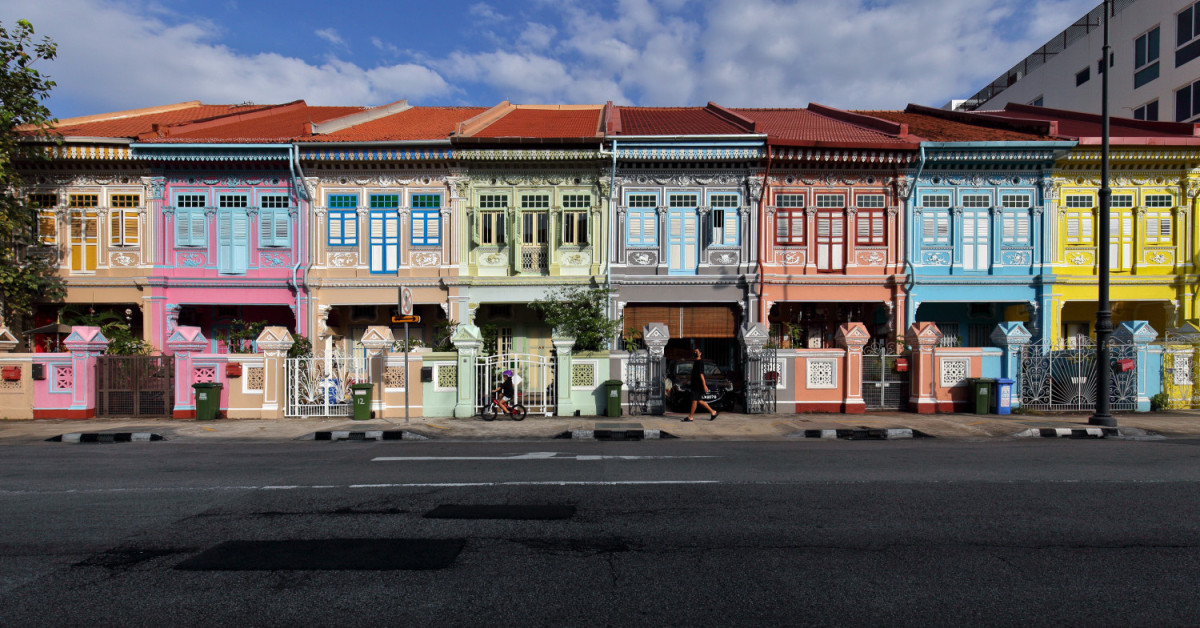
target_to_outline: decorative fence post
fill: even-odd
[[[577,409],[571,397],[572,391],[573,357],[573,350],[575,338],[559,334],[556,329],[551,339],[556,351],[557,359],[555,374],[555,384],[557,401],[556,416],[572,416]]]
[[[906,332],[905,341],[912,348],[913,354],[909,404],[910,410],[920,413],[934,413],[937,409],[937,401],[934,391],[936,371],[934,361],[933,351],[941,339],[941,332],[934,323],[930,322],[913,323]]]
[[[453,416],[460,418],[472,417],[475,413],[475,405],[477,397],[476,384],[476,360],[482,345],[482,338],[479,328],[472,324],[458,324],[451,339],[458,353],[457,362],[457,398]]]
[[[647,347],[649,359],[648,370],[650,390],[647,405],[647,413],[653,415],[665,414],[666,402],[664,392],[665,386],[663,380],[665,369],[664,359],[665,353],[665,347],[669,340],[669,328],[664,323],[648,323],[643,330],[643,340]]]
[[[382,355],[386,349],[390,349],[395,343],[394,335],[391,329],[385,326],[369,326],[362,336],[361,343],[365,349],[368,363],[367,368],[369,380],[377,389],[372,389],[372,409],[377,417],[382,418],[384,385],[383,384],[383,361]]]
[[[0,352],[6,353],[11,352],[16,348],[18,341],[5,324],[4,324],[2,315],[0,315]]]
[[[209,346],[208,340],[204,337],[200,328],[193,326],[177,326],[166,341],[167,348],[174,355],[175,365],[175,382],[173,418],[194,418],[196,410],[191,386],[193,374],[192,360],[194,354],[204,352]]]
[[[256,341],[257,348],[264,353],[264,372],[262,418],[282,418],[283,412],[280,403],[286,393],[285,370],[285,360],[287,353],[294,344],[294,339],[285,326],[270,326],[263,329]]]
[[[105,352],[108,342],[97,326],[75,326],[68,337],[63,343],[72,354],[72,367],[73,381],[71,405],[65,412],[64,418],[91,418],[95,416],[96,401],[94,380],[97,366],[97,356]]]
[[[1020,377],[1021,355],[1022,349],[1030,343],[1032,335],[1021,322],[1000,322],[989,337],[995,345],[1003,349],[1003,354],[1001,360],[1001,377],[1013,380],[1010,397],[1012,409],[1020,406]]]
[[[1111,342],[1134,345],[1136,355],[1137,385],[1136,412],[1150,412],[1150,401],[1147,389],[1148,376],[1152,370],[1149,366],[1148,355],[1148,344],[1156,339],[1158,334],[1147,321],[1128,321],[1121,324],[1113,333]],[[1102,394],[1103,388],[1097,393]]]
[[[847,351],[843,361],[844,371],[842,382],[844,398],[842,412],[849,414],[864,413],[866,408],[862,393],[862,378],[863,368],[862,359],[863,347],[868,343],[870,336],[864,324],[859,322],[850,322],[840,326],[836,335],[836,343]]]

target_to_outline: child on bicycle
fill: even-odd
[[[498,391],[501,395],[501,400],[505,406],[510,403],[515,396],[515,392],[514,385],[512,381],[513,371],[506,369],[503,373],[504,379],[492,392],[494,396]]]

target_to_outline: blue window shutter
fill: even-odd
[[[249,218],[245,210],[234,210],[232,214],[232,269],[234,274],[243,274],[247,271],[250,245]]]
[[[224,274],[231,274],[233,270],[233,256],[232,213],[229,209],[219,209],[217,216],[217,226],[218,272]]]
[[[178,209],[176,214],[175,221],[175,246],[186,246],[190,245],[190,230],[191,210]]]
[[[275,215],[274,210],[264,208],[259,211],[258,217],[259,235],[259,247],[277,246],[274,239],[275,225]]]

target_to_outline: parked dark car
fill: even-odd
[[[734,383],[713,361],[705,359],[703,361],[705,379],[709,390],[702,398],[715,409],[728,410],[732,409],[736,396]],[[667,363],[668,392],[667,397],[669,406],[676,411],[687,411],[690,407],[690,397],[689,390],[693,360],[674,360]]]

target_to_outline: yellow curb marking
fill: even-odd
[[[204,427],[202,428],[208,431],[214,432],[217,431],[213,428],[208,427]]]
[[[989,422],[987,421],[979,421],[977,422],[966,424],[970,426],[983,424]]]
[[[451,428],[445,427],[438,425],[430,423],[427,423],[426,425],[439,429],[447,430]]]

